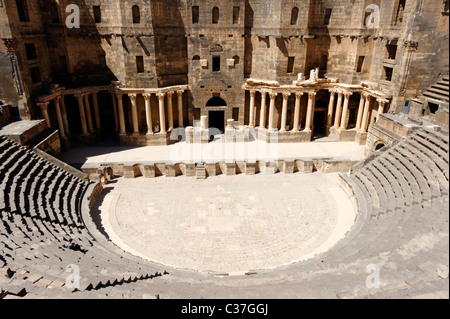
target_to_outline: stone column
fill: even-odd
[[[89,132],[93,133],[94,131],[92,119],[91,111],[90,107],[89,98],[90,93],[86,93],[84,96],[84,100],[85,104],[86,114],[89,131]]]
[[[269,94],[270,98],[269,118],[269,125],[268,129],[271,130],[275,129],[274,128],[274,118],[275,104],[275,100],[278,94],[273,92]]]
[[[118,110],[120,129],[120,135],[125,135],[127,134],[126,130],[126,126],[124,113],[123,102],[123,97],[122,99],[123,94],[119,93],[117,93]]]
[[[250,90],[250,111],[249,109],[250,114],[249,125],[250,127],[254,127],[255,125],[255,104],[255,99],[256,91],[252,90]]]
[[[291,93],[283,93],[283,99],[282,112],[281,127],[280,131],[285,133],[286,129],[287,113],[288,101],[290,94]]]
[[[133,126],[133,135],[139,135],[139,127],[138,116],[136,100],[137,100],[137,94],[128,94],[129,97],[131,101],[132,120]]]
[[[349,100],[350,96],[354,93],[350,92],[345,92],[344,95],[345,99],[344,100],[344,104],[342,113],[341,124],[339,129],[342,131],[347,129],[348,125],[348,118]]]
[[[333,122],[332,120],[333,120],[334,109],[335,99],[336,90],[331,90],[330,93],[330,98],[328,110],[327,119],[327,126],[328,128],[332,126]]]
[[[48,108],[49,102],[46,102],[42,103],[38,103],[36,104],[40,107],[45,120],[48,128],[52,127],[51,126],[50,118],[48,112]]]
[[[297,131],[296,132],[300,130],[300,108],[301,98],[303,95],[303,93],[301,92],[297,92],[296,95],[296,100],[295,105],[293,131]]]
[[[306,119],[305,130],[306,132],[310,132],[312,131],[313,115],[314,110],[313,109],[315,102],[315,100],[316,92],[308,92],[309,100],[308,98],[308,103]]]
[[[115,128],[116,132],[120,130],[119,117],[117,107],[117,98],[115,94],[111,94],[112,96],[113,105],[113,109],[115,121]]]
[[[99,110],[97,95],[97,92],[93,92],[95,93],[92,93],[94,109],[94,111],[96,126],[97,130],[100,130],[101,128],[101,122]]]
[[[380,117],[380,115],[384,113],[385,105],[389,102],[386,100],[382,99],[378,99],[377,101],[379,105],[377,116],[377,122],[379,121]]]
[[[173,110],[173,98],[172,100],[173,94],[175,92],[168,92],[167,95],[167,99],[168,117],[169,127],[169,131],[171,131],[174,129]]]
[[[62,117],[60,106],[60,101],[61,97],[59,96],[54,99],[54,101],[57,117],[58,125],[60,133],[62,139],[66,139],[65,130]]]
[[[80,117],[81,121],[82,129],[82,136],[88,136],[89,134],[87,127],[86,119],[86,115],[84,106],[83,102],[84,96],[84,94],[78,94],[74,96],[77,98],[79,106]]]
[[[361,93],[361,97],[359,106],[358,110],[357,121],[355,129],[358,131],[361,129],[362,118],[364,109],[365,101],[367,97],[367,94],[363,93]]]
[[[338,129],[340,124],[342,107],[342,102],[343,92],[339,91],[338,93],[337,91],[338,97],[338,99],[336,109],[335,119],[334,124],[334,128]]]
[[[368,128],[368,121],[370,105],[371,100],[371,96],[369,95],[367,95],[364,110],[363,117],[362,119],[360,132],[362,133],[366,133]]]
[[[154,133],[153,130],[152,122],[151,105],[150,98],[151,100],[151,94],[147,93],[145,94],[143,94],[143,96],[145,100],[146,121],[147,125],[147,133],[148,135],[152,135]]]
[[[61,95],[60,105],[61,107],[62,116],[65,130],[66,136],[70,136],[70,129],[67,114],[64,98],[64,95]]]
[[[159,102],[159,106],[160,124],[160,134],[166,134],[165,112],[165,107],[164,103],[165,93],[158,93],[157,95]]]
[[[178,92],[177,90],[178,104],[178,120],[179,128],[184,128],[183,111],[183,98],[182,100],[183,92],[185,91],[180,90]]]
[[[260,126],[261,128],[265,128],[266,126],[266,102],[267,92],[263,91],[261,93],[261,103],[260,120]]]

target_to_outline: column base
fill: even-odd
[[[329,137],[334,139],[338,141],[339,142],[354,142],[356,139],[356,135],[358,131],[354,129],[349,130],[345,129],[340,129],[342,128],[337,129],[333,127],[330,130]]]

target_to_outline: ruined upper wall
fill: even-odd
[[[15,1],[0,0],[4,5],[0,10],[0,33],[3,38],[16,38],[15,51],[21,70],[26,95],[30,98],[48,90],[51,83],[73,86],[108,84],[112,80],[118,80],[128,87],[157,87],[187,83],[205,85],[215,81],[227,89],[239,87],[247,77],[278,81],[283,84],[292,83],[300,72],[308,76],[311,69],[319,67],[321,76],[338,78],[340,82],[358,84],[364,81],[377,83],[380,89],[392,95],[396,103],[416,94],[436,80],[440,73],[448,73],[448,10],[442,0],[223,0],[212,1],[192,0],[115,1],[99,0],[24,0],[28,6],[28,21],[21,21]],[[193,58],[207,59],[211,68],[212,58],[211,49],[218,45],[222,47],[220,76],[203,67]],[[81,14],[81,29],[68,29],[65,24],[67,5],[77,3]],[[379,22],[375,27],[366,25],[367,16],[373,14],[365,10],[376,5]],[[27,57],[26,45],[35,45],[37,58]],[[410,55],[404,41],[417,42],[417,49]],[[235,68],[227,66],[228,60],[238,57]],[[193,9],[198,5],[198,21],[194,24]],[[239,7],[238,22],[234,21],[234,7]],[[137,6],[139,13],[139,22],[133,21]],[[214,24],[214,6],[219,14]],[[142,62],[142,70],[138,70],[138,60]],[[40,70],[36,81],[36,68]],[[233,103],[240,103],[238,98]]]

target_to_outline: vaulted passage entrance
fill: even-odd
[[[225,130],[225,110],[227,107],[227,102],[218,96],[216,96],[207,101],[206,107],[210,109],[208,114],[209,118],[209,128],[212,129],[214,128],[220,131],[221,134],[223,134]]]

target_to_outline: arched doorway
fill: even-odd
[[[217,129],[223,134],[225,130],[225,110],[227,106],[227,105],[226,101],[221,98],[216,96],[212,98],[207,102],[206,107],[211,109],[208,110],[209,122],[209,127],[210,129],[214,128]]]
[[[373,150],[374,152],[378,152],[384,148],[385,147],[386,147],[385,143],[381,142],[376,142],[378,143],[375,143]]]

